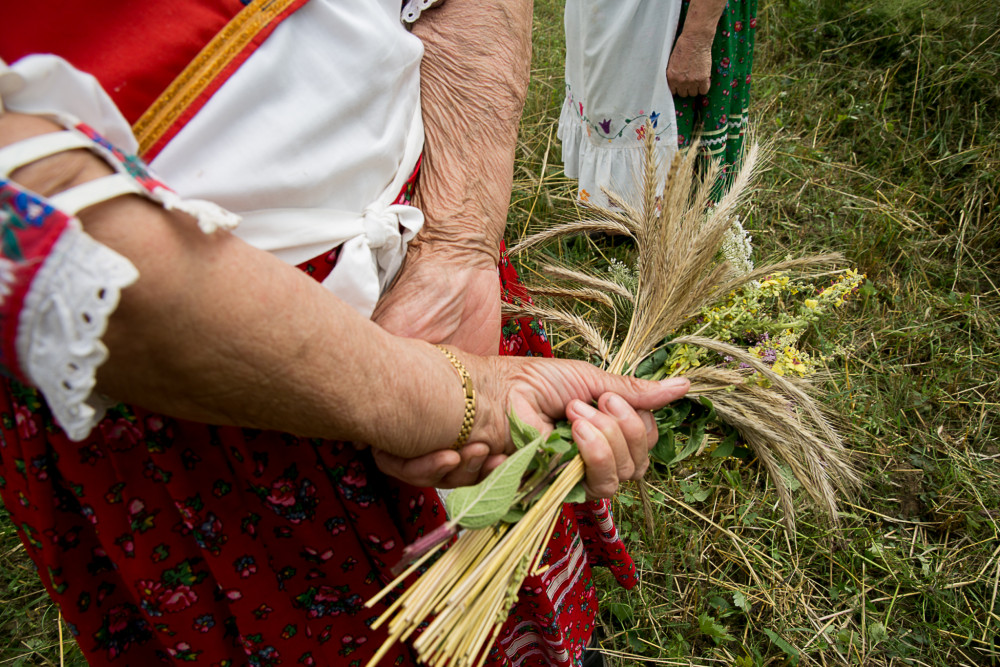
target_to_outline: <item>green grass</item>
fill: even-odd
[[[844,507],[843,529],[834,532],[803,504],[794,537],[783,532],[771,482],[753,463],[689,459],[681,469],[657,469],[651,476],[655,520],[652,532],[645,527],[635,489],[625,489],[617,502],[618,523],[640,569],[640,585],[626,593],[601,574],[603,646],[611,665],[930,665],[944,667],[999,664],[1000,520],[1000,166],[1000,24],[993,4],[947,0],[762,0],[752,110],[756,134],[774,148],[771,165],[754,196],[750,222],[760,260],[823,250],[842,251],[870,280],[854,302],[814,343],[820,347],[844,346],[852,351],[845,363],[831,367],[827,389],[832,407],[848,416],[841,429],[861,458],[867,486],[862,498]],[[535,61],[516,168],[509,237],[514,240],[529,228],[573,212],[572,184],[563,176],[555,130],[563,92],[562,1],[536,0]],[[0,524],[0,664],[59,664],[58,619],[5,517]],[[580,259],[593,250],[585,244],[568,244],[561,251]],[[81,664],[69,639],[67,664]]]
[[[20,542],[11,521],[5,512],[0,511],[0,608],[0,666],[18,667],[24,665],[85,665],[82,655],[72,639],[67,628],[61,621],[58,609],[50,600]],[[60,639],[60,624],[63,631]]]

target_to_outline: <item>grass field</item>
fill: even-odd
[[[759,260],[829,250],[842,252],[869,280],[856,299],[813,343],[818,349],[849,349],[846,361],[831,366],[827,388],[833,408],[848,416],[841,427],[865,470],[864,496],[843,506],[842,529],[835,533],[803,504],[794,536],[782,530],[773,487],[755,464],[702,459],[652,473],[655,530],[645,529],[634,490],[624,489],[616,505],[620,526],[640,569],[640,585],[628,593],[602,578],[602,646],[611,665],[931,665],[945,667],[1000,664],[1000,421],[1000,21],[994,4],[953,0],[761,0],[752,113],[756,134],[773,146],[771,163],[754,195],[749,220]],[[555,128],[562,97],[562,2],[536,0],[535,63],[518,153],[509,238],[573,211],[571,183],[563,177]],[[0,665],[83,664],[70,640],[60,651],[58,612],[47,600],[5,516],[0,528]]]
[[[841,251],[869,280],[854,303],[812,343],[821,351],[841,346],[851,353],[831,369],[827,388],[834,408],[847,416],[842,428],[853,449],[861,453],[866,485],[864,496],[843,507],[843,529],[834,533],[803,505],[794,537],[782,531],[774,490],[754,463],[737,466],[708,459],[652,474],[656,517],[653,535],[645,529],[634,491],[619,494],[618,520],[642,573],[640,586],[628,593],[605,581],[602,620],[611,665],[1000,665],[998,586],[1000,582],[1000,421],[1000,195],[1000,25],[995,8],[984,3],[912,0],[815,1],[761,0],[751,119],[756,132],[774,151],[754,198],[749,222],[759,260],[823,251]],[[572,211],[572,185],[563,177],[555,129],[562,97],[562,2],[536,1],[535,67],[516,176],[511,236]]]

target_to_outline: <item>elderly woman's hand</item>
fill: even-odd
[[[683,396],[690,384],[682,379],[653,382],[607,374],[584,362],[551,359],[498,357],[485,359],[459,353],[477,387],[479,408],[469,442],[461,451],[441,450],[413,459],[406,459],[375,449],[375,460],[383,471],[416,485],[446,487],[472,484],[501,462],[513,446],[508,425],[508,414],[512,412],[544,433],[551,431],[555,422],[565,417],[572,423],[573,434],[586,467],[585,487],[591,497],[608,497],[614,494],[620,482],[641,477],[649,465],[648,453],[657,441],[657,430],[651,411]]]
[[[666,74],[669,87],[673,94],[685,97],[708,94],[711,83],[712,56],[711,51],[716,29],[719,19],[727,4],[725,0],[691,0],[688,11],[673,49],[670,55]]]
[[[416,338],[437,344],[449,344],[478,355],[496,354],[499,346],[501,317],[500,290],[495,259],[484,252],[419,243],[409,249],[405,263],[397,280],[376,306],[372,319],[390,333],[409,338]]]
[[[692,34],[688,32],[682,32],[678,38],[669,58],[666,74],[669,88],[673,94],[685,97],[708,94],[710,88],[712,63],[711,54],[712,37]]]

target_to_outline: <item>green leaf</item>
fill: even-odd
[[[692,403],[687,400],[676,402],[663,408],[655,413],[661,434],[666,430],[674,430],[687,418],[691,411]]]
[[[647,379],[658,371],[664,364],[669,357],[671,350],[665,346],[655,351],[640,363],[636,369],[635,374],[636,377]]]
[[[717,622],[715,618],[704,611],[698,618],[700,632],[709,637],[717,644],[726,641],[733,641],[734,637],[729,634],[725,626]]]
[[[623,603],[613,602],[608,605],[609,610],[615,618],[621,622],[628,624],[632,623],[634,619],[634,611],[630,605]]]
[[[572,431],[571,424],[566,421],[560,421],[554,428],[550,435],[550,439],[555,436],[558,436],[565,440],[572,441]]]
[[[789,659],[792,665],[797,664],[799,659],[799,652],[793,646],[769,629],[763,628],[764,632],[773,643],[784,652]]]
[[[738,436],[738,431],[732,430],[713,451],[711,456],[715,458],[724,458],[732,456],[735,450],[735,446]]]
[[[733,595],[733,604],[745,613],[749,613],[750,607],[745,595],[741,591],[736,591]]]
[[[509,416],[509,422],[512,439],[516,447],[519,449],[539,438],[540,434],[538,430],[532,426],[524,422],[512,411]]]
[[[582,482],[580,482],[571,489],[563,501],[565,503],[582,503],[586,501],[586,493]]]
[[[521,483],[521,479],[538,450],[541,440],[540,436],[533,442],[522,447],[499,466],[476,486],[458,488],[447,496],[446,503],[451,520],[464,528],[475,529],[490,526],[503,518],[511,508]]]
[[[711,494],[711,489],[707,489],[700,486],[697,482],[692,482],[684,481],[679,484],[683,493],[685,502],[691,503],[694,502],[702,502],[708,498]]]
[[[550,454],[559,455],[565,454],[571,450],[573,446],[573,443],[553,433],[548,438],[542,445],[542,450]]]
[[[701,438],[690,437],[684,448],[682,450],[670,463],[675,464],[685,459],[698,450],[701,443]],[[704,436],[703,430],[701,433],[702,439]]]
[[[869,642],[873,645],[885,640],[888,639],[888,633],[884,625],[879,622],[870,622],[867,627],[867,631]]]
[[[793,492],[801,488],[801,484],[795,476],[791,469],[784,465],[779,466],[780,474],[787,488]]]
[[[716,419],[716,413],[713,405],[710,399],[704,396],[700,396],[699,400],[702,406],[708,409],[708,413],[703,419],[704,422],[714,422]]]
[[[515,523],[521,519],[526,514],[526,510],[514,507],[501,517],[500,521],[511,524]]]
[[[721,616],[725,616],[727,612],[730,612],[730,604],[726,599],[718,595],[714,595],[709,597],[709,605],[715,609]]]
[[[675,438],[673,430],[661,430],[657,443],[650,453],[651,458],[658,462],[669,464],[676,455]]]

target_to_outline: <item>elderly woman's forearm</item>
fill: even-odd
[[[462,419],[461,389],[443,355],[426,344],[393,337],[357,313],[303,273],[223,232],[206,237],[193,225],[156,210],[150,215],[148,202],[119,200],[115,211],[94,210],[87,218],[87,229],[95,237],[127,257],[140,269],[140,280],[124,292],[104,338],[111,354],[98,373],[98,388],[114,398],[180,417],[206,422],[279,430],[299,435],[359,441],[389,448],[399,455],[417,455],[449,443]]]
[[[421,65],[422,107],[426,134],[424,159],[417,202],[426,213],[427,223],[417,242],[441,242],[455,247],[485,252],[496,258],[503,234],[513,175],[514,150],[529,77],[532,1],[474,3],[448,2],[428,13],[413,28],[427,49]]]
[[[702,39],[707,39],[709,43],[713,40],[720,17],[727,4],[727,0],[691,0],[688,12],[685,18],[681,34],[689,37],[694,37]]]

